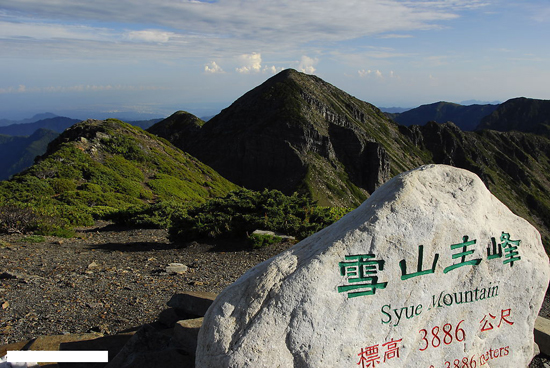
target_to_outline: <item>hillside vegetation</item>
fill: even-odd
[[[72,126],[50,144],[47,152],[32,167],[9,180],[0,182],[0,200],[3,210],[3,218],[17,209],[34,213],[36,221],[27,221],[23,224],[11,223],[12,231],[26,230],[23,225],[45,232],[77,225],[91,225],[93,220],[133,206],[138,206],[165,201],[174,201],[188,205],[202,203],[209,198],[226,195],[229,191],[237,189],[235,185],[223,178],[209,167],[163,140],[138,128],[114,119],[103,121],[88,120]],[[52,219],[50,224],[45,223],[44,218]]]
[[[481,130],[466,132],[452,123],[403,126],[391,121],[377,108],[352,96],[317,77],[286,69],[245,94],[218,115],[206,122],[184,111],[179,111],[145,131],[116,120],[96,121],[90,120],[72,126],[50,144],[47,152],[29,169],[0,184],[0,231],[18,226],[17,218],[5,214],[16,214],[41,220],[34,230],[42,231],[92,223],[94,218],[108,218],[133,226],[171,227],[172,238],[183,240],[205,236],[245,236],[255,228],[286,232],[302,237],[334,221],[366,199],[378,187],[397,174],[427,164],[447,164],[472,171],[480,177],[491,192],[514,212],[531,222],[541,232],[545,245],[550,248],[550,141],[546,135],[514,131]],[[495,126],[516,130],[525,117],[527,126],[545,127],[546,103],[521,98],[501,105],[492,115]]]

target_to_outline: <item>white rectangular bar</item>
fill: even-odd
[[[108,362],[108,351],[32,351],[7,351],[7,362],[22,362],[53,363],[91,363]]]

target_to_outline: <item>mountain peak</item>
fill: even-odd
[[[165,130],[162,136],[209,165],[233,182],[251,189],[260,190],[266,188],[277,189],[287,194],[297,191],[304,192],[324,205],[357,205],[390,176],[390,171],[399,172],[403,164],[421,164],[414,154],[390,167],[391,156],[396,152],[395,145],[403,142],[396,125],[387,119],[381,111],[369,103],[361,101],[317,77],[306,74],[287,68],[237,99],[232,105],[194,131],[184,127],[177,131]],[[177,141],[176,136],[187,137],[186,142]],[[169,120],[158,125],[170,125]]]

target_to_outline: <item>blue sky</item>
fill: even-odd
[[[550,100],[550,1],[468,0],[307,0],[221,0],[217,1],[177,0],[55,0],[1,0],[0,8],[0,118],[19,118],[46,111],[83,119],[104,114],[116,116],[130,112],[166,116],[181,109],[203,116],[219,110],[282,69],[292,68],[318,76],[357,97],[381,107],[399,106],[412,107],[441,100],[455,102],[468,100],[501,101],[520,96]]]

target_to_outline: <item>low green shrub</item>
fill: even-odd
[[[170,238],[175,241],[187,241],[205,237],[244,237],[258,229],[268,230],[286,234],[302,239],[320,230],[341,218],[349,209],[335,210],[328,207],[319,207],[307,197],[296,194],[287,196],[276,190],[266,190],[259,192],[243,189],[229,193],[225,198],[214,198],[201,205],[188,210],[186,215],[179,215],[173,217],[170,229]]]
[[[0,207],[0,233],[28,233],[36,228],[37,215],[33,209],[20,205],[10,204],[8,205],[4,205]]]
[[[275,244],[282,242],[282,238],[278,236],[271,235],[265,234],[251,234],[248,238],[249,241],[252,247],[256,249],[265,247],[270,245]]]
[[[186,215],[187,206],[181,202],[171,201],[166,201],[148,205],[135,206],[114,212],[106,216],[106,218],[111,220],[118,224],[131,227],[144,228],[151,228],[166,229],[171,227],[172,217],[176,215],[181,217]]]
[[[45,237],[40,235],[28,235],[30,236],[26,236],[20,239],[20,242],[33,243],[41,243],[46,241]]]

